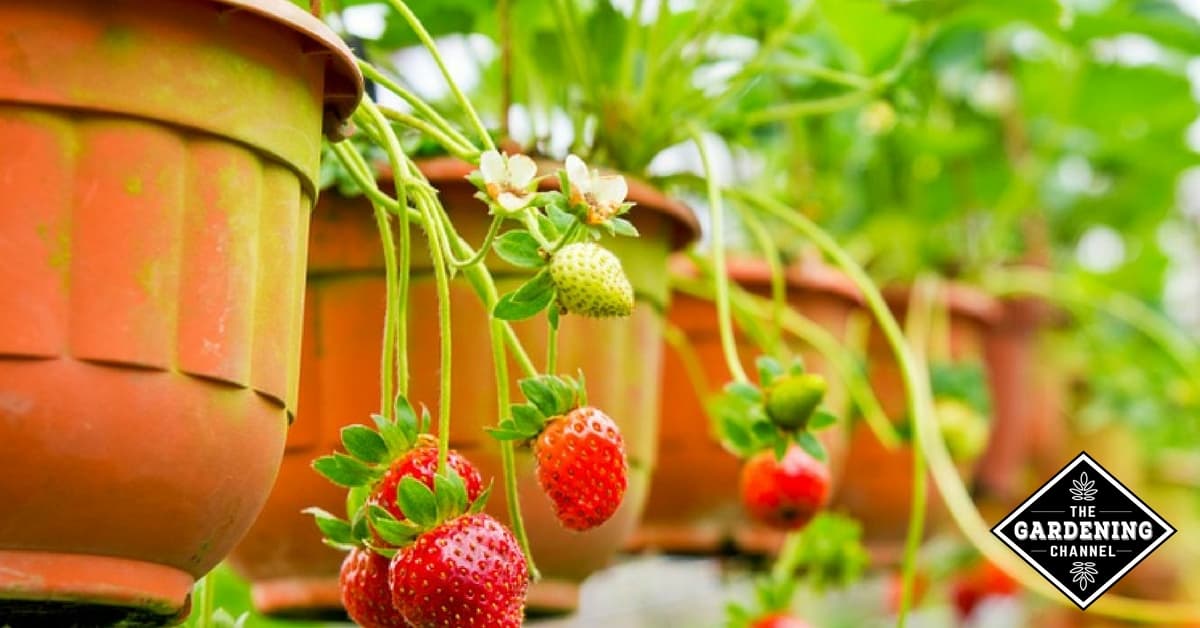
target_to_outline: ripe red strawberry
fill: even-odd
[[[408,624],[394,608],[388,584],[389,559],[364,547],[356,547],[347,555],[341,566],[339,579],[342,603],[349,617],[362,628],[408,628]]]
[[[469,514],[449,520],[422,534],[411,544],[401,549],[391,561],[388,578],[394,607],[413,628],[516,628],[521,625],[528,573],[524,558],[513,534],[487,514]]]
[[[805,622],[784,613],[775,613],[759,618],[750,624],[749,628],[809,628],[809,624]]]
[[[829,471],[826,465],[814,458],[798,446],[791,445],[782,461],[777,461],[772,451],[763,451],[756,454],[744,465],[741,474],[741,492],[743,504],[754,518],[775,528],[786,530],[799,529],[809,522],[824,505],[828,497],[830,481]]]
[[[623,437],[612,419],[596,408],[586,406],[572,410],[560,418],[552,419],[537,438],[534,448],[537,464],[537,477],[542,488],[552,501],[556,515],[564,526],[573,530],[584,531],[602,524],[612,516],[620,505],[627,486],[627,466]]]
[[[386,509],[398,520],[406,519],[397,503],[397,489],[400,482],[404,477],[412,477],[433,490],[438,463],[438,452],[435,444],[422,443],[393,462],[372,490],[368,503],[380,506]],[[474,501],[482,492],[484,488],[480,472],[471,462],[454,450],[449,450],[447,460],[447,466],[455,471],[465,484],[468,501]]]
[[[986,559],[955,577],[951,585],[951,596],[960,619],[967,619],[979,604],[989,597],[996,596],[1008,596],[1016,594],[1020,588],[1019,584],[998,567]]]

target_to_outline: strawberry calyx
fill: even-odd
[[[371,503],[373,492],[395,462],[419,449],[437,447],[436,438],[427,432],[431,420],[429,410],[423,407],[420,416],[405,397],[398,396],[392,418],[377,414],[370,415],[376,428],[358,424],[343,427],[340,434],[345,453],[338,452],[318,458],[312,462],[313,469],[334,484],[348,489],[345,519],[318,507],[310,507],[301,512],[312,515],[327,545],[343,551],[365,546],[388,557],[422,532],[449,518],[482,509],[490,492],[490,485],[470,504],[465,482],[453,468],[435,475],[433,490],[413,477],[403,477],[397,486],[397,505],[408,521],[402,521],[377,503]],[[433,504],[432,515],[428,505],[431,499]]]
[[[497,440],[527,442],[537,438],[551,422],[557,420],[572,411],[588,404],[583,374],[579,372],[577,379],[566,376],[542,375],[521,380],[518,384],[528,402],[510,405],[510,418],[501,420],[496,428],[487,428],[488,433]]]
[[[786,369],[772,357],[760,356],[756,362],[759,378],[759,385],[746,382],[732,382],[726,385],[723,392],[709,401],[709,411],[717,436],[728,451],[744,459],[764,450],[773,450],[778,460],[783,459],[790,444],[794,443],[820,462],[826,459],[825,449],[812,433],[837,423],[837,417],[819,403],[825,392],[824,379],[818,374],[806,372],[803,362],[797,359]],[[785,420],[781,420],[780,414],[788,414]]]

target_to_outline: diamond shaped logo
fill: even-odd
[[[992,533],[1040,573],[1081,609],[1085,609],[1177,531],[1086,453],[1082,452],[1030,497],[992,529]]]

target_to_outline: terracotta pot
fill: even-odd
[[[17,1],[0,3],[0,145],[0,340],[0,623],[66,625],[162,622],[181,612],[193,582],[221,560],[253,522],[275,477],[296,392],[308,216],[314,192],[325,107],[335,125],[350,112],[361,91],[361,79],[345,46],[317,20],[285,1]]]
[[[866,423],[859,422],[853,429],[837,506],[861,521],[864,527],[864,539],[876,553],[878,562],[886,563],[895,558],[907,532],[912,490],[912,448],[903,447],[890,451],[880,444]],[[983,292],[958,284],[948,284],[943,293],[950,320],[948,325],[950,358],[957,362],[983,362],[986,334],[999,315],[997,302]],[[872,387],[884,411],[895,421],[907,415],[906,400],[899,367],[877,326],[872,329],[869,345],[869,374]],[[932,482],[927,478],[929,510],[926,520],[926,531],[932,532],[948,523],[947,514]],[[907,290],[887,290],[885,296],[894,315],[901,321],[906,314],[909,294]],[[959,470],[969,481],[972,464],[963,464]]]
[[[770,552],[781,543],[782,535],[746,520],[740,504],[739,483],[741,460],[723,449],[712,432],[710,420],[680,354],[669,346],[665,348],[662,375],[661,427],[657,455],[646,512],[629,549],[691,554],[712,554],[730,545],[751,553]],[[788,301],[791,307],[840,338],[844,333],[849,314],[859,306],[860,297],[847,278],[831,268],[816,263],[787,269]],[[720,344],[715,304],[679,292],[673,296],[668,319],[683,332],[704,373],[709,392],[715,394],[731,379]],[[763,261],[732,259],[728,265],[729,277],[742,287],[763,297],[770,294],[770,269]],[[820,433],[829,451],[832,474],[836,482],[844,445],[845,431],[836,428]],[[748,373],[755,373],[754,361],[761,352],[740,330],[737,334],[740,356]],[[800,352],[808,367],[826,374],[827,366],[820,354],[807,350]],[[677,271],[691,274],[695,270],[684,257],[675,259]]]
[[[301,410],[290,436],[277,485],[260,519],[233,556],[233,566],[252,580],[256,605],[262,612],[317,615],[339,607],[336,579],[342,555],[322,545],[312,519],[299,512],[312,504],[340,513],[345,493],[313,473],[310,460],[339,447],[339,428],[350,423],[366,423],[379,406],[379,364],[385,292],[382,252],[370,206],[363,198],[347,199],[330,194],[322,197],[313,219],[301,383]],[[585,534],[561,529],[535,478],[531,456],[518,452],[519,488],[527,530],[543,580],[531,589],[527,607],[533,612],[575,607],[578,582],[605,565],[632,532],[642,509],[657,436],[658,372],[661,359],[661,311],[667,299],[666,261],[669,251],[692,240],[698,229],[690,210],[643,184],[630,180],[630,198],[640,204],[629,216],[643,235],[639,238],[609,239],[605,242],[620,258],[638,296],[638,306],[628,319],[596,320],[564,315],[559,334],[559,372],[585,371],[590,402],[608,412],[622,427],[630,462],[630,484],[622,506],[609,522]],[[482,428],[495,425],[498,416],[486,312],[464,279],[452,282],[453,390],[451,444],[496,481],[488,511],[507,521],[498,447]],[[439,339],[435,284],[424,239],[414,235],[422,243],[414,249],[408,327],[412,373],[410,399],[437,409]],[[464,177],[472,168],[454,159],[433,159],[421,164],[463,237],[477,246],[483,239],[490,219]],[[546,323],[540,317],[514,325],[526,349],[539,365],[545,355]],[[525,272],[490,258],[501,294],[518,286]],[[515,363],[510,365],[514,399],[521,399],[515,381],[521,375]]]
[[[1065,436],[1062,411],[1064,378],[1039,357],[1041,330],[1051,324],[1052,312],[1046,303],[1036,299],[1022,298],[1001,300],[1000,315],[989,329],[985,343],[985,357],[994,418],[987,448],[977,466],[977,484],[987,498],[1010,510],[1026,497],[1029,491],[1045,480],[1038,473],[1028,474],[1030,463],[1045,457],[1046,453],[1060,452]]]

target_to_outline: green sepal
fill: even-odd
[[[614,235],[629,237],[639,237],[640,234],[636,227],[628,220],[623,218],[616,217],[607,222],[611,225]]]
[[[405,517],[422,528],[432,527],[438,520],[438,507],[436,498],[432,490],[423,483],[411,477],[404,477],[398,485],[397,498],[398,504]]]
[[[759,384],[761,388],[765,389],[778,377],[785,373],[782,366],[773,356],[761,355],[756,360],[756,366],[759,377]]]
[[[552,242],[558,239],[560,235],[560,231],[555,223],[543,214],[537,212],[536,217],[538,227],[544,237]]]
[[[501,428],[484,428],[487,433],[496,440],[503,441],[515,441],[526,440],[530,438],[528,434],[520,431]]]
[[[372,505],[367,510],[366,519],[370,522],[370,526],[381,539],[390,544],[400,546],[405,545],[421,533],[422,529],[411,521],[401,521],[397,519],[387,510],[377,505]]]
[[[491,482],[470,505],[468,511],[471,514],[476,514],[483,511],[491,494],[493,484]]]
[[[531,404],[513,404],[510,409],[516,430],[528,434],[536,435],[542,428],[547,418],[538,408]]]
[[[565,197],[560,201],[551,203],[547,205],[548,220],[552,222],[560,233],[566,233],[569,229],[577,220],[573,214],[565,208],[567,203]]]
[[[325,538],[331,542],[343,545],[354,545],[356,541],[350,523],[318,507],[309,507],[300,512],[314,516],[315,522]]]
[[[342,428],[340,434],[344,449],[352,456],[364,462],[371,463],[378,463],[386,459],[389,452],[389,448],[380,433],[362,425],[349,425]]]
[[[522,320],[533,316],[547,307],[554,299],[556,292],[553,280],[547,270],[542,270],[516,290],[503,296],[496,304],[492,311],[494,317],[503,320]]]
[[[560,416],[579,406],[580,395],[580,385],[570,379],[551,375],[540,375],[535,377],[521,380],[519,385],[525,397],[545,417]]]
[[[806,431],[798,431],[795,436],[795,442],[806,452],[814,458],[820,461],[826,461],[826,453],[822,444],[810,433]]]
[[[335,484],[348,488],[369,484],[377,479],[377,472],[372,469],[362,462],[344,454],[336,453],[331,455],[323,456],[313,461],[312,466],[320,474]]]
[[[762,394],[758,387],[746,382],[731,382],[724,387],[725,392],[729,393],[752,403],[760,403],[764,400]]]
[[[527,230],[512,230],[501,235],[494,241],[493,249],[498,256],[513,265],[524,268],[539,268],[546,265],[547,261],[543,256],[539,243]]]
[[[418,421],[417,415],[408,399],[402,395],[397,395],[394,405],[394,410],[395,422],[405,441],[405,449],[409,448],[417,442],[418,436],[422,431],[421,426]]]
[[[825,408],[818,408],[810,418],[807,425],[807,429],[813,431],[824,429],[836,424],[838,420],[837,416],[833,414]]]
[[[437,506],[437,519],[443,521],[466,511],[469,507],[465,485],[461,477],[452,469],[447,469],[447,475],[437,474],[434,477],[435,488],[434,493]]]
[[[785,438],[776,438],[773,443],[773,452],[776,460],[781,461],[785,458],[789,447],[789,439]]]
[[[802,357],[798,355],[793,358],[791,363],[789,364],[787,372],[790,375],[799,375],[806,372],[806,366]]]
[[[364,545],[371,551],[387,558],[390,560],[399,552],[398,548],[378,545],[371,541],[367,541]]]

